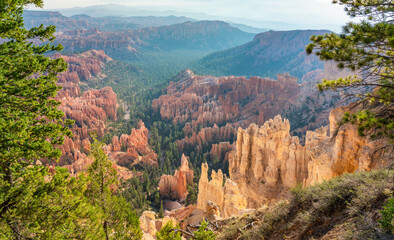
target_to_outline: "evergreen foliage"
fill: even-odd
[[[351,22],[345,25],[343,29],[343,33],[338,35],[334,33],[311,37],[312,43],[307,46],[306,50],[308,54],[314,53],[322,60],[334,60],[339,68],[347,68],[359,72],[361,76],[350,76],[333,80],[325,80],[317,86],[321,91],[331,89],[335,90],[340,89],[352,90],[352,95],[357,97],[365,103],[364,109],[350,116],[345,117],[345,120],[358,124],[361,135],[369,134],[373,137],[389,137],[391,141],[394,139],[394,130],[393,111],[392,107],[394,100],[394,5],[391,0],[334,0],[333,3],[337,3],[345,6],[345,11],[352,17],[358,17],[362,20],[358,23]]]
[[[384,207],[381,212],[382,216],[382,218],[379,222],[381,223],[382,230],[383,229],[389,232],[394,233],[394,197],[391,197],[388,201],[386,205]]]
[[[96,139],[94,137],[91,152],[92,156],[95,160],[88,169],[89,183],[86,195],[92,205],[100,209],[99,216],[102,227],[101,231],[97,231],[97,236],[102,235],[102,238],[109,239],[140,239],[142,235],[139,225],[138,219],[135,213],[128,202],[122,197],[116,195],[115,192],[118,184],[117,173],[112,163],[108,158],[103,149],[103,144]]]
[[[160,231],[158,231],[156,235],[157,239],[158,240],[181,240],[182,238],[180,232],[170,231],[175,228],[178,229],[180,229],[173,226],[171,221],[169,221],[166,225],[162,227]]]
[[[50,171],[36,160],[43,159],[57,159],[61,153],[55,146],[63,143],[64,136],[71,136],[71,131],[64,125],[70,125],[72,121],[62,121],[64,113],[56,108],[60,103],[53,99],[60,88],[56,84],[58,73],[64,71],[67,66],[63,59],[50,59],[43,54],[63,49],[60,45],[51,45],[54,39],[55,26],[45,28],[41,26],[28,30],[24,28],[22,15],[24,7],[31,4],[37,7],[43,7],[43,0],[2,0],[0,4],[0,130],[0,235],[2,239],[33,239],[86,238],[87,234],[81,224],[82,219],[89,225],[90,219],[86,218],[89,208],[83,198],[84,185],[75,178],[70,178],[66,170],[58,168]],[[48,40],[50,43],[35,45],[36,42],[43,42]]]
[[[204,221],[202,221],[200,226],[198,230],[194,232],[193,231],[194,237],[193,239],[198,240],[215,240],[216,238],[214,234],[211,230],[208,229],[208,222]]]

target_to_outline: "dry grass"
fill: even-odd
[[[393,234],[382,231],[378,221],[381,217],[380,211],[388,198],[393,197],[394,187],[394,170],[378,170],[373,172],[349,174],[303,189],[299,187],[291,190],[292,196],[289,201],[282,201],[269,208],[258,210],[254,214],[222,221],[218,233],[218,239],[281,239],[394,239]]]

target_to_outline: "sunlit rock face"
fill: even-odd
[[[205,210],[207,202],[211,201],[217,205],[223,216],[231,216],[228,205],[224,203],[228,193],[224,191],[228,181],[231,181],[236,196],[242,196],[235,199],[245,199],[246,205],[238,204],[244,208],[257,208],[267,204],[271,204],[288,196],[290,188],[300,184],[307,186],[319,183],[347,173],[352,173],[356,171],[368,171],[372,169],[387,166],[393,163],[394,159],[381,148],[387,145],[387,141],[383,139],[375,141],[367,137],[360,137],[355,126],[349,123],[340,126],[338,125],[345,111],[352,110],[348,107],[341,107],[330,111],[330,134],[327,127],[323,127],[314,131],[308,131],[305,138],[305,145],[301,145],[298,138],[290,135],[290,126],[289,121],[278,116],[266,122],[260,127],[252,123],[246,130],[239,127],[235,149],[229,155],[229,167],[230,179],[226,179],[226,184],[223,188],[223,178],[220,169],[218,173],[212,172],[212,180],[209,182],[206,174],[207,166],[203,164],[197,208]],[[232,206],[237,205],[232,202]]]
[[[288,121],[278,116],[267,122],[259,128],[252,124],[247,130],[239,129],[236,148],[230,155],[229,163],[230,171],[230,177],[238,186],[241,192],[248,200],[248,207],[253,208],[272,202],[284,197],[288,193],[288,189],[299,184],[306,186],[315,184],[341,175],[345,173],[352,173],[356,171],[366,171],[386,165],[391,160],[383,152],[375,151],[384,145],[384,140],[374,141],[368,138],[360,137],[355,126],[351,124],[346,124],[339,127],[336,126],[346,110],[346,107],[331,110],[330,119],[331,137],[328,133],[328,127],[324,127],[317,130],[307,132],[304,146],[300,145],[297,137],[291,137],[289,133],[290,127]]]
[[[207,216],[211,216],[209,215],[224,217],[224,218],[240,214],[246,208],[247,204],[245,197],[241,195],[237,186],[234,182],[229,179],[226,179],[223,185],[223,175],[220,169],[218,172],[212,171],[211,177],[212,179],[208,182],[208,165],[204,163],[201,170],[201,175],[199,183],[199,191],[197,203],[197,208],[206,211]],[[211,206],[218,206],[214,207]]]
[[[187,184],[192,184],[194,175],[193,170],[189,169],[188,161],[185,155],[182,155],[180,169],[176,170],[173,176],[169,175],[162,175],[160,179],[159,185],[159,189],[161,197],[176,200],[182,201],[186,199],[187,193]]]
[[[144,211],[140,217],[140,219],[139,217],[140,227],[144,235],[144,239],[154,239],[153,235],[154,236],[156,236],[157,231],[156,226],[156,221],[155,212],[149,211]]]
[[[238,127],[246,128],[253,123],[259,126],[263,125],[265,121],[272,119],[277,115],[285,116],[291,124],[291,135],[305,136],[308,130],[314,130],[329,123],[328,118],[331,109],[346,103],[339,101],[341,97],[340,93],[329,91],[322,93],[317,90],[316,85],[323,77],[338,76],[333,74],[335,70],[332,64],[327,63],[324,70],[319,69],[308,72],[299,80],[288,74],[277,74],[276,80],[270,78],[225,76],[220,77],[210,76],[200,76],[187,69],[182,72],[176,77],[176,81],[170,83],[165,90],[165,94],[152,102],[153,109],[160,114],[162,118],[170,120],[176,124],[185,124],[184,131],[186,137],[177,141],[179,152],[195,146],[195,153],[204,147],[203,142],[217,144],[222,141],[228,141],[232,143],[235,139]],[[305,143],[304,136],[299,142]]]
[[[63,154],[58,165],[71,164],[89,153],[90,149],[90,134],[94,132],[98,137],[102,137],[106,130],[105,122],[108,120],[116,120],[117,100],[117,96],[109,86],[99,90],[91,90],[87,91],[82,94],[79,85],[82,82],[90,81],[95,78],[100,78],[102,74],[101,70],[104,65],[113,60],[102,51],[91,50],[80,54],[75,54],[67,56],[56,53],[52,58],[63,58],[68,65],[67,70],[58,75],[58,84],[63,87],[57,94],[56,99],[62,103],[58,106],[65,114],[65,118],[74,120],[75,124],[70,127],[73,132],[73,139],[66,138],[64,144],[60,148]]]
[[[248,207],[255,208],[263,204],[267,204],[278,199],[283,198],[286,193],[288,188],[293,187],[298,183],[303,183],[308,177],[308,172],[309,150],[328,138],[327,135],[327,128],[322,128],[315,132],[307,132],[306,141],[306,145],[302,146],[299,142],[299,138],[290,136],[290,125],[287,119],[282,120],[281,116],[276,116],[275,118],[268,121],[262,126],[258,127],[254,123],[246,129],[239,128],[235,151],[230,154],[229,161],[229,169],[230,177],[238,186],[243,195],[248,199]]]

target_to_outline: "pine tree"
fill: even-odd
[[[171,231],[175,228],[178,229],[180,229],[173,226],[171,221],[170,221],[158,231],[156,235],[157,240],[181,240],[182,238],[180,232]]]
[[[164,216],[163,203],[161,200],[160,204],[160,208],[158,217],[161,218],[165,217]]]
[[[99,142],[96,138],[93,138],[93,143],[91,149],[91,154],[94,159],[94,161],[88,169],[89,182],[86,194],[92,205],[98,208],[101,212],[100,219],[102,227],[101,231],[96,234],[106,239],[139,239],[142,237],[137,216],[131,209],[132,209],[130,205],[123,197],[116,195],[116,191],[118,184],[117,173],[112,163],[108,158],[103,149],[103,143]]]
[[[56,84],[58,73],[63,71],[68,67],[63,59],[51,59],[43,54],[63,49],[60,45],[51,45],[54,39],[55,26],[50,26],[45,29],[42,25],[29,30],[25,29],[22,16],[24,7],[30,3],[38,7],[43,7],[42,0],[1,0],[0,5],[0,132],[0,238],[5,239],[83,238],[88,235],[80,225],[89,208],[83,200],[84,183],[74,178],[70,178],[66,170],[57,168],[52,171],[40,164],[39,159],[55,160],[62,154],[55,146],[63,143],[64,136],[71,136],[71,131],[65,126],[73,123],[69,121],[63,121],[64,113],[56,108],[60,103],[53,99],[60,88]],[[33,44],[32,39],[43,42],[48,40],[49,43],[39,45]],[[85,218],[84,221],[88,224],[89,220]]]
[[[194,232],[193,233],[194,236],[193,239],[198,240],[215,240],[216,238],[216,237],[213,232],[209,229],[208,228],[208,222],[204,221],[202,221],[200,226],[198,230]]]
[[[322,60],[334,60],[339,68],[348,68],[360,73],[363,77],[353,76],[331,80],[325,80],[317,86],[321,91],[331,89],[335,90],[340,89],[345,89],[359,99],[363,106],[362,110],[354,114],[347,114],[343,117],[345,122],[349,121],[358,124],[359,134],[363,135],[367,134],[373,137],[389,137],[392,142],[394,139],[394,122],[393,118],[394,114],[392,106],[394,101],[394,9],[394,3],[390,0],[334,0],[333,3],[337,3],[345,6],[345,11],[352,17],[357,17],[362,20],[357,23],[350,22],[344,26],[342,34],[329,33],[323,36],[311,36],[312,43],[307,46],[306,50],[308,54],[314,53]]]

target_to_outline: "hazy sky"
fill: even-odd
[[[307,26],[314,28],[328,26],[340,26],[349,21],[349,19],[343,10],[343,6],[331,3],[332,0],[44,0],[45,9],[55,9],[107,4],[114,4],[145,7],[150,6],[156,9],[167,10],[171,10],[193,12],[202,12],[211,15],[224,17],[245,18],[253,20],[274,21],[278,21]]]

